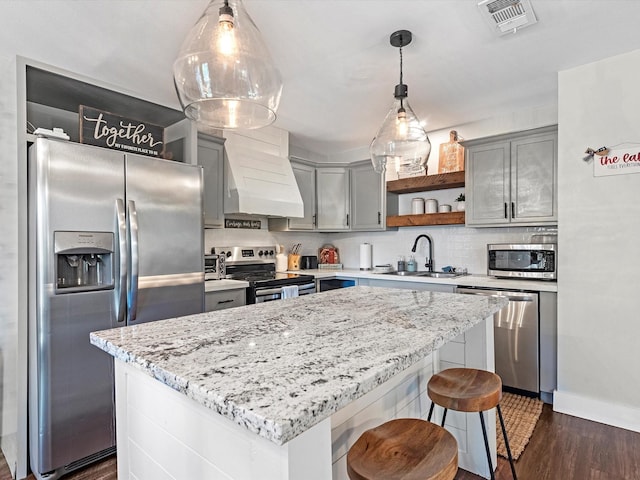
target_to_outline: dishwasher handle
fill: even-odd
[[[535,302],[536,298],[530,294],[517,292],[502,292],[477,289],[463,288],[458,288],[455,292],[462,294],[485,296],[496,298],[507,298],[511,302]]]

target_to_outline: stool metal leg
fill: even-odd
[[[507,436],[505,425],[501,411],[499,403],[496,407],[498,414],[501,426],[503,436],[509,460],[513,478],[515,480],[517,480],[517,476],[511,452],[509,442]]]
[[[432,400],[428,416],[427,421],[431,421],[432,415],[434,410],[434,406],[435,406],[434,402]],[[449,410],[445,408],[444,411],[441,423],[441,426],[444,427],[445,422],[446,418],[447,410]]]
[[[491,458],[491,454],[489,445],[488,440],[483,414],[483,412],[479,412],[480,419],[483,435],[487,457],[491,479],[491,480],[495,480],[495,477]]]

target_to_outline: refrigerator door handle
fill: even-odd
[[[118,198],[116,202],[117,228],[119,251],[119,279],[115,291],[115,307],[117,322],[124,322],[126,318],[126,304],[127,296],[126,287],[127,279],[126,275],[127,269],[127,249],[126,226],[126,217],[124,203],[124,199]]]
[[[135,321],[137,314],[138,289],[139,269],[139,254],[138,223],[136,207],[134,201],[128,201],[128,208],[129,229],[130,241],[130,263],[128,287],[129,313],[129,321]]]

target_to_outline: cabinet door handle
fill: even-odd
[[[515,202],[511,202],[511,214],[512,218],[515,218]]]
[[[347,214],[346,217],[346,226],[349,226],[349,214]]]
[[[317,225],[317,214],[314,214],[312,217],[312,224],[315,228]]]
[[[225,300],[222,300],[217,302],[217,304],[223,304],[230,303],[234,302],[234,299],[229,299]]]
[[[378,215],[378,225],[381,225],[381,213],[379,210]]]
[[[507,219],[508,217],[507,202],[505,202],[504,205],[504,218]]]

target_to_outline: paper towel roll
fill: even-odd
[[[284,253],[280,253],[276,255],[276,272],[286,272],[288,267],[288,257]]]
[[[372,245],[368,243],[360,244],[360,270],[372,270]]]

